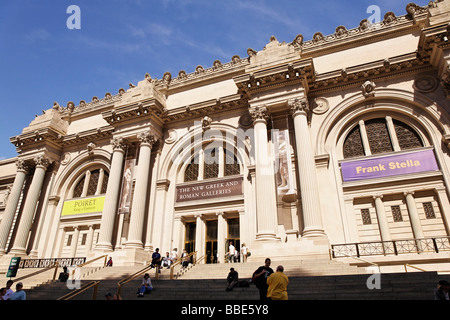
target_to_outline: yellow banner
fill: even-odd
[[[62,211],[62,216],[67,216],[81,214],[95,213],[102,212],[104,205],[105,197],[87,198],[82,199],[65,201]]]

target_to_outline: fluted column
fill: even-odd
[[[308,114],[310,111],[307,100],[296,99],[288,102],[293,116],[297,154],[298,167],[299,167],[298,173],[300,185],[302,209],[304,224],[303,236],[308,237],[325,236],[322,220],[318,186],[315,162],[315,155],[312,146],[308,123]]]
[[[406,198],[406,202],[409,214],[410,221],[414,236],[415,239],[423,239],[424,235],[417,208],[416,202],[414,198],[414,192],[413,192],[407,191],[409,192],[404,192],[404,194]]]
[[[134,194],[131,213],[128,239],[126,247],[131,248],[143,248],[143,243],[142,238],[148,189],[149,183],[149,177],[151,154],[152,147],[155,142],[154,136],[149,132],[143,132],[137,135],[140,142],[139,162],[137,174]]]
[[[277,222],[276,193],[273,164],[268,147],[267,129],[268,109],[264,107],[256,107],[249,110],[253,120],[254,126],[255,153],[256,185],[255,187],[256,191],[257,226],[258,228],[256,238],[259,240],[276,240]]]
[[[41,155],[34,158],[34,161],[36,165],[32,181],[26,197],[22,214],[19,223],[17,232],[11,253],[18,255],[22,255],[26,254],[27,242],[32,224],[37,204],[44,180],[47,168],[50,163],[49,159],[45,156]]]
[[[27,173],[27,167],[22,159],[16,160],[17,171],[13,186],[9,195],[6,206],[0,225],[0,255],[6,254],[6,246],[8,238],[12,225],[15,213],[16,212],[24,184]]]
[[[385,209],[382,199],[384,197],[381,195],[375,195],[377,196],[373,196],[375,202],[375,206],[378,223],[380,231],[381,241],[391,241],[391,237]]]
[[[114,224],[117,213],[117,209],[122,179],[122,173],[124,161],[125,147],[125,142],[123,138],[115,138],[110,141],[113,146],[113,153],[111,166],[105,198],[105,203],[103,211],[101,225],[100,227],[99,240],[96,246],[98,250],[112,251],[112,243]]]

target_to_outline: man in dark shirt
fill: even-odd
[[[233,269],[235,268],[230,268],[230,271],[227,278],[227,286],[226,291],[230,291],[232,290],[234,286],[238,284],[238,272]]]
[[[267,300],[267,288],[268,290],[267,278],[274,272],[272,268],[270,268],[271,261],[270,258],[266,258],[264,266],[259,267],[253,274],[252,279],[252,281],[256,286],[259,290],[260,296],[260,300]]]
[[[152,255],[152,260],[151,265],[152,267],[156,267],[158,270],[158,272],[160,272],[161,262],[161,255],[159,253],[159,248],[156,248],[155,252]]]

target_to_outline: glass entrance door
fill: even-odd
[[[185,235],[184,248],[188,254],[195,251],[196,226],[196,222],[185,223]]]
[[[225,252],[229,253],[229,245],[232,244],[235,248],[235,250],[239,253],[238,257],[233,258],[233,261],[238,262],[240,258],[240,239],[239,222],[239,218],[232,218],[228,219],[228,230],[227,235],[226,248]],[[230,262],[231,257],[228,257],[228,262]]]

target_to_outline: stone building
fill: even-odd
[[[223,262],[230,242],[239,248],[244,242],[252,253],[251,259],[278,257],[303,259],[329,256],[331,248],[335,257],[350,255],[367,256],[375,261],[403,259],[414,262],[427,257],[433,259],[448,258],[450,223],[450,120],[450,70],[450,0],[437,0],[424,7],[409,3],[403,16],[387,12],[382,22],[372,24],[364,20],[352,30],[340,25],[334,34],[325,36],[318,31],[310,41],[299,35],[290,42],[279,42],[274,36],[262,50],[247,49],[248,57],[233,56],[230,62],[213,61],[212,67],[197,66],[193,73],[164,74],[161,80],[147,74],[139,83],[90,101],[68,102],[65,107],[56,103],[9,140],[17,147],[17,157],[0,161],[0,265],[7,265],[13,255],[29,259],[112,256],[117,266],[145,262],[157,247],[164,253],[175,248],[206,255],[206,263]]]

